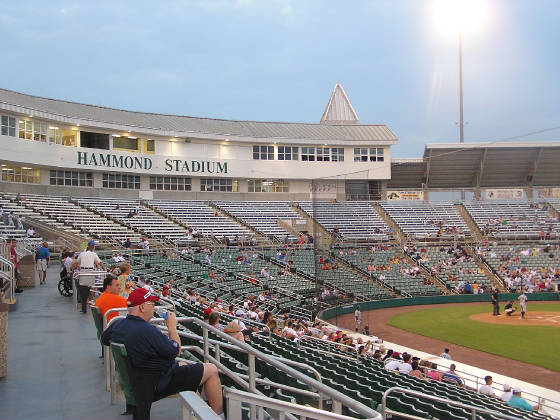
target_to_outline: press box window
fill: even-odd
[[[331,160],[334,162],[344,162],[344,148],[331,148]]]
[[[128,189],[140,189],[140,176],[108,173],[103,173],[103,188]]]
[[[181,191],[191,191],[191,179],[183,177],[157,176],[150,176],[150,189],[153,190]]]
[[[10,166],[2,164],[1,169],[1,180],[5,182],[27,183],[38,184],[40,183],[40,173],[39,169],[28,167]]]
[[[20,120],[19,123],[19,138],[31,140],[33,137],[33,125],[32,121],[28,120]]]
[[[248,182],[248,192],[289,192],[289,182],[286,180],[253,180],[249,179]]]
[[[298,160],[299,149],[298,147],[290,146],[278,146],[278,160]]]
[[[317,161],[330,161],[330,149],[328,148],[321,147],[317,147],[317,153],[316,158],[317,156]]]
[[[370,161],[375,162],[375,161],[380,162],[384,161],[384,157],[383,155],[384,149],[382,148],[369,148],[370,152],[369,159]]]
[[[262,146],[254,145],[253,148],[253,159],[256,160],[274,160],[274,147],[272,146]]]
[[[238,180],[227,179],[215,178],[200,178],[200,190],[208,192],[214,191],[219,192],[238,192]]]
[[[129,151],[138,152],[139,150],[139,139],[131,137],[119,136],[113,136],[113,149]]]
[[[47,140],[48,125],[47,124],[42,122],[34,121],[33,123],[33,127],[34,131],[33,138],[36,141],[46,142]]]
[[[50,185],[68,186],[93,187],[93,177],[91,172],[66,171],[62,170],[50,170]]]
[[[313,147],[302,147],[301,158],[302,161],[315,161],[315,148]]]
[[[0,119],[1,135],[11,136],[15,137],[16,135],[16,121],[15,117],[6,116],[2,115]]]

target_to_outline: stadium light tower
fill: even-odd
[[[435,26],[442,35],[449,39],[458,35],[459,68],[459,139],[460,143],[464,143],[463,93],[462,43],[463,41],[463,36],[468,36],[477,31],[482,25],[486,19],[487,15],[487,8],[485,0],[436,0],[433,4],[433,15]]]

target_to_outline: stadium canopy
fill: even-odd
[[[387,189],[446,189],[515,188],[549,187],[560,186],[560,142],[541,142],[519,143],[512,142],[508,143],[478,143],[426,144],[423,159],[393,159],[391,165],[391,179],[387,185]]]

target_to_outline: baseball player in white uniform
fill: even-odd
[[[519,302],[520,302],[521,312],[521,318],[524,319],[527,308],[527,297],[524,290],[522,293],[518,298]]]

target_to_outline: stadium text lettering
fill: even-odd
[[[147,157],[125,156],[120,156],[109,153],[96,153],[77,151],[77,165],[101,167],[127,169],[137,169],[148,170],[152,169],[153,165],[152,159]],[[228,162],[203,161],[193,160],[189,161],[174,159],[165,159],[164,170],[170,172],[209,173],[228,174]]]
[[[165,159],[165,171],[187,172],[218,173],[228,173],[227,162],[221,163],[222,162],[199,161],[190,161],[171,159]]]
[[[152,168],[152,160],[146,157],[118,156],[113,154],[91,153],[78,151],[78,165],[95,166],[99,166],[111,168],[134,169],[141,169],[148,170]]]

